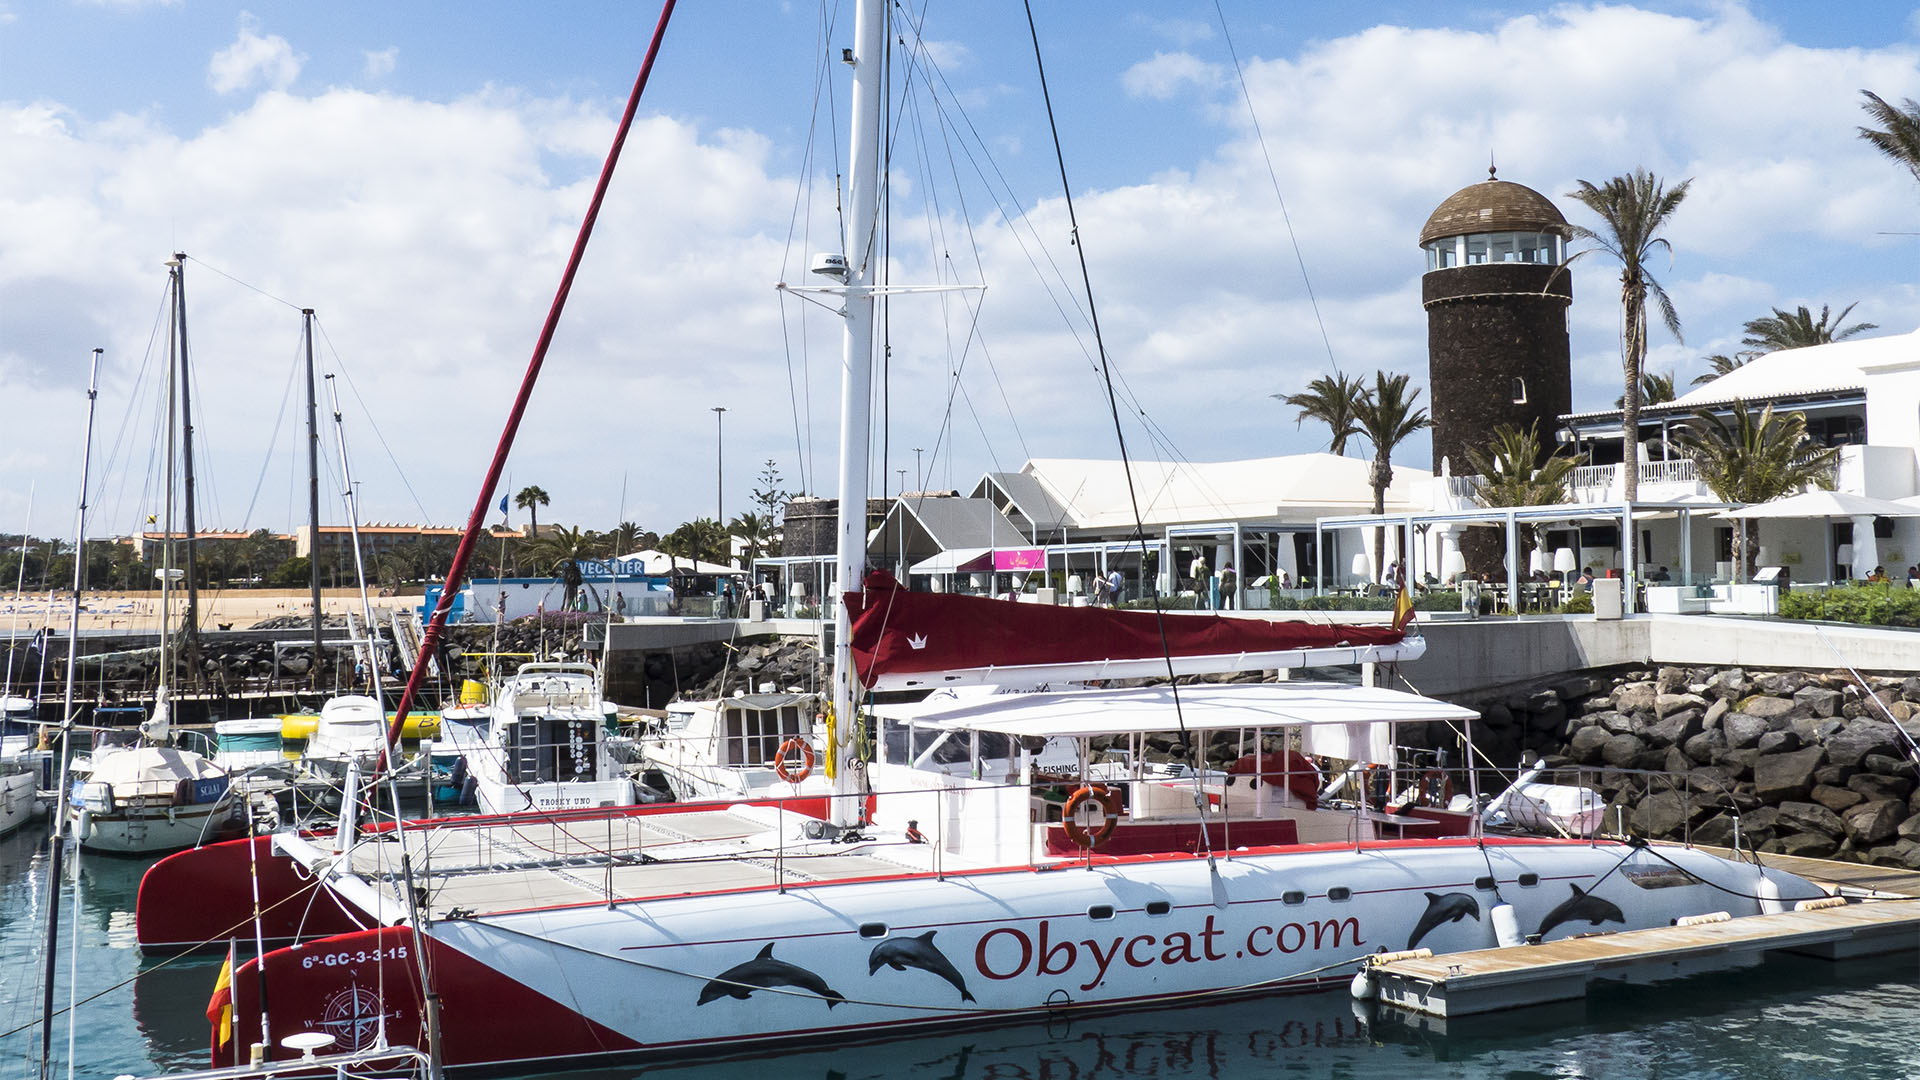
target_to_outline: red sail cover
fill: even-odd
[[[867,575],[864,594],[846,594],[852,624],[851,645],[858,677],[869,687],[882,675],[975,668],[1153,659],[1163,656],[1161,621],[1165,626],[1164,652],[1183,657],[1398,644],[1405,636],[1405,629],[1373,625],[1334,625],[1170,612],[1163,620],[1152,612],[1034,604],[904,589],[889,573],[875,570]]]

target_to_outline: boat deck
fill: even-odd
[[[1399,1008],[1444,1019],[1582,998],[1594,980],[1609,979],[1644,982],[1757,963],[1771,950],[1837,959],[1920,949],[1920,872],[1772,855],[1762,862],[1857,898],[1871,892],[1879,899],[1707,923],[1582,936],[1545,943],[1396,960],[1373,968],[1382,1001]],[[1733,853],[1707,848],[1729,858]]]
[[[480,914],[574,904],[642,899],[928,871],[931,857],[926,845],[879,841],[845,844],[802,838],[799,830],[808,819],[760,808],[732,807],[686,812],[409,828],[403,837],[364,841],[351,851],[351,870],[395,902],[404,899],[407,856],[416,888],[424,889],[431,918],[454,912]]]

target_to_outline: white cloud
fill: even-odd
[[[1877,234],[1920,231],[1920,185],[1855,137],[1861,86],[1893,99],[1920,95],[1914,46],[1811,50],[1735,6],[1688,18],[1626,8],[1569,6],[1468,31],[1377,27],[1246,64],[1266,148],[1256,143],[1239,90],[1201,55],[1175,53],[1129,70],[1129,93],[1171,95],[1165,110],[1108,105],[1108,116],[1167,111],[1187,126],[1176,158],[1147,130],[1116,127],[1100,184],[1075,190],[1076,211],[1134,454],[1207,460],[1311,449],[1322,440],[1266,395],[1296,389],[1334,362],[1349,371],[1400,370],[1426,381],[1418,229],[1442,198],[1482,177],[1490,148],[1504,177],[1543,191],[1576,220],[1591,221],[1565,194],[1578,178],[1601,180],[1641,165],[1696,187],[1673,221],[1674,262],[1658,265],[1686,324],[1686,346],[1657,333],[1652,367],[1689,379],[1771,305],[1861,303],[1851,316],[1899,332],[1920,324],[1910,238]],[[134,405],[169,251],[187,250],[205,400],[196,411],[213,456],[211,525],[287,527],[288,426],[254,517],[239,520],[260,473],[297,337],[296,315],[211,273],[210,266],[317,310],[431,518],[458,522],[544,315],[613,125],[612,107],[495,88],[446,101],[341,89],[306,95],[272,87],[299,67],[283,42],[234,67],[241,85],[269,90],[200,130],[171,130],[157,114],[89,119],[56,102],[0,102],[0,318],[0,371],[17,445],[51,448],[52,466],[0,465],[0,520],[14,526],[29,476],[57,489],[81,408],[84,351],[107,346],[102,425],[126,432],[117,470],[137,474],[100,498],[102,529],[132,527],[150,432],[152,377]],[[830,488],[840,343],[831,317],[773,294],[773,281],[804,279],[807,254],[836,244],[832,166],[818,162],[810,237],[787,243],[800,151],[790,137],[644,113],[634,131],[514,454],[513,479],[553,493],[552,520],[601,528],[618,519],[622,476],[631,482],[624,516],[658,530],[712,511],[712,405],[727,405],[727,491],[743,496],[759,460],[778,458],[789,488],[808,454]],[[892,307],[893,447],[925,447],[928,484],[969,486],[982,467],[1018,468],[1023,457],[1113,453],[1063,204],[1052,195],[1008,205],[950,200],[922,215],[907,196],[945,182],[944,166],[901,157],[895,282],[987,281],[985,295],[899,297]],[[1574,266],[1575,409],[1606,408],[1619,393],[1617,269],[1593,256]],[[421,517],[348,401],[368,517]],[[1019,95],[994,93],[978,134],[999,149],[1047,137]],[[1274,189],[1277,181],[1313,284],[1310,302]],[[951,419],[944,411],[954,367],[964,370]],[[937,232],[936,259],[908,240]],[[244,25],[238,44],[277,42]]]
[[[262,36],[256,32],[257,21],[243,13],[237,38],[231,45],[213,55],[208,66],[208,86],[218,93],[227,94],[245,90],[261,83],[273,90],[284,90],[296,79],[305,60],[303,55],[296,54],[287,40],[277,35]]]
[[[398,47],[390,47],[382,50],[370,50],[365,52],[363,70],[366,77],[370,79],[380,79],[392,73],[397,65]]]
[[[1188,53],[1157,53],[1152,59],[1135,64],[1121,76],[1122,86],[1130,96],[1165,100],[1188,88],[1206,89],[1220,82],[1222,70],[1219,65],[1208,63]]]

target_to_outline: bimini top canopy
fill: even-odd
[[[1012,736],[1073,737],[1169,732],[1181,728],[1169,686],[929,699],[915,703],[876,705],[870,710],[877,716],[933,727],[999,732]],[[1417,695],[1382,688],[1333,683],[1291,681],[1265,684],[1201,684],[1179,687],[1180,712],[1187,730],[1212,730],[1360,725],[1473,719],[1476,711]]]

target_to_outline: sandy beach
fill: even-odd
[[[282,616],[311,617],[311,595],[305,590],[226,590],[201,594],[202,624],[205,629],[245,629],[261,621]],[[85,631],[118,630],[155,632],[159,629],[161,599],[158,592],[85,592],[81,602],[80,628]],[[69,592],[28,595],[0,602],[0,634],[10,628],[21,634],[31,634],[44,625],[58,632],[67,629],[73,595]],[[359,607],[358,590],[341,589],[322,591],[322,605],[327,616],[341,616]],[[375,611],[392,610],[398,604],[417,605],[418,597],[375,597]],[[185,601],[177,594],[172,600],[177,617]]]

